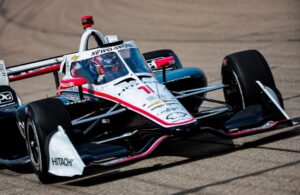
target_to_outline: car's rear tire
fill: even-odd
[[[31,161],[32,167],[35,173],[39,179],[42,183],[51,183],[57,181],[58,177],[56,177],[48,173],[49,164],[48,147],[49,140],[51,136],[57,129],[60,124],[67,133],[71,130],[71,122],[69,115],[62,102],[58,99],[46,99],[33,102],[28,105],[26,132],[26,138],[27,150]]]
[[[238,111],[252,105],[258,104],[262,104],[261,97],[259,93],[259,87],[256,82],[258,80],[263,84],[271,88],[275,92],[278,97],[280,103],[283,107],[283,101],[280,93],[275,84],[274,79],[269,66],[262,54],[255,50],[249,50],[231,54],[225,57],[222,64],[222,82],[227,85],[230,85],[224,89],[224,93],[225,99],[227,104],[233,108],[233,110]]]
[[[18,97],[16,93],[10,86],[4,85],[0,85],[0,142],[0,158],[5,159],[12,160],[26,156],[26,148],[24,140],[17,126],[15,113],[17,109],[21,104],[21,102]]]

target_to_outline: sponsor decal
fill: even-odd
[[[187,116],[187,113],[181,112],[175,112],[173,113],[172,113],[168,115],[167,116],[166,118],[170,120],[178,119],[183,117]]]
[[[119,45],[115,47],[114,46],[114,50],[119,50],[128,48],[135,47],[131,44],[127,43],[125,44]]]
[[[52,165],[55,166],[61,166],[72,167],[73,165],[73,163],[74,159],[68,158],[61,158],[57,157],[55,158],[51,158]]]
[[[13,96],[11,92],[7,91],[3,92],[0,92],[0,104],[5,104],[9,103],[13,101]]]
[[[102,91],[92,90],[88,88],[83,87],[83,92],[89,93],[93,93],[96,96],[101,98],[110,100],[120,104],[124,107],[126,107],[130,110],[134,110],[132,111],[139,113],[153,121],[165,127],[170,127],[178,125],[182,125],[194,122],[196,121],[195,118],[191,116],[187,113],[186,117],[184,117],[184,119],[177,120],[180,122],[176,123],[174,120],[170,122],[165,120],[166,116],[162,116],[158,117],[157,112],[158,114],[161,110],[166,109],[166,104],[164,103],[160,105],[156,106],[151,109],[147,109],[148,105],[145,110],[142,106],[143,106],[142,102],[138,102],[136,105],[134,99],[133,102],[134,102],[132,105],[124,96],[124,99],[120,99],[114,95],[112,95],[108,93],[103,93]],[[168,99],[168,101],[173,101],[172,98],[171,94],[167,93],[168,97],[163,99]],[[185,112],[185,109],[178,102],[178,109],[182,110],[182,112]],[[159,97],[163,96],[161,93]],[[117,92],[112,93],[116,94]],[[163,114],[167,115],[168,113]]]
[[[150,109],[152,111],[165,107],[165,104],[161,104],[161,105],[156,106]]]
[[[82,85],[86,83],[86,80],[83,78],[75,78],[71,79],[65,79],[61,80],[60,86],[60,90],[62,90],[68,88],[77,86]]]
[[[73,61],[75,61],[80,57],[78,55],[75,55],[71,57],[72,62]]]
[[[166,102],[166,105],[169,106],[178,106],[180,104],[177,102],[171,102],[170,101]]]
[[[151,111],[155,110],[159,108],[161,108],[165,106],[171,107],[172,106],[177,106],[179,105],[178,102],[176,102],[172,100],[159,100],[153,103],[148,106],[148,109],[151,108]]]
[[[24,130],[25,129],[25,125],[24,122],[18,122],[18,125],[20,129]]]
[[[7,106],[15,104],[13,102],[8,104],[2,105],[0,107],[0,111],[3,112],[12,112],[16,111],[16,107],[15,106],[7,107]]]
[[[159,104],[164,103],[160,100],[157,101],[149,105],[148,108],[150,108]]]
[[[165,114],[169,112],[173,112],[180,109],[179,107],[169,107],[157,113],[157,117],[158,116]]]
[[[75,85],[74,82],[70,82],[64,83],[61,82],[61,87],[67,88],[72,87],[76,86]]]
[[[92,56],[97,56],[97,55],[109,52],[113,52],[112,51],[124,49],[134,47],[132,44],[127,43],[125,44],[124,44],[113,47],[101,49],[96,50],[92,52],[91,56],[94,57]]]
[[[156,84],[158,82],[147,79],[143,78],[145,79],[142,80],[144,84]]]
[[[96,56],[100,54],[103,54],[104,53],[113,51],[113,48],[103,48],[105,49],[100,49],[92,52],[91,56]]]
[[[48,172],[57,176],[60,176],[71,177],[75,175],[82,175],[85,165],[82,161],[77,151],[66,134],[64,130],[61,126],[58,126],[58,129],[50,138],[48,146],[49,162],[49,168]]]
[[[79,95],[68,95],[70,94],[64,96],[66,97],[70,100],[75,102],[76,103],[81,100],[80,99]],[[70,102],[69,104],[71,104]]]

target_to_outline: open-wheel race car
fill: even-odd
[[[276,129],[283,126],[291,126],[299,124],[290,118],[284,110],[283,100],[279,91],[276,86],[270,69],[262,54],[255,50],[251,50],[230,54],[224,58],[221,69],[222,77],[222,83],[207,87],[207,79],[203,71],[198,68],[184,68],[176,54],[171,50],[159,50],[141,54],[134,41],[119,41],[116,36],[105,36],[100,32],[92,28],[93,21],[91,16],[83,16],[82,21],[85,30],[82,36],[78,52],[20,65],[5,67],[4,61],[0,61],[0,163],[9,166],[20,166],[31,163],[33,169],[41,182],[46,183],[52,182],[59,177],[71,177],[83,174],[85,167],[92,165],[110,167],[136,161],[149,155],[165,140],[208,132],[230,139]],[[8,83],[48,73],[53,73],[58,93],[52,97],[24,104]],[[207,98],[206,93],[222,89],[225,97],[223,101]],[[216,103],[218,106],[207,109],[199,109],[204,101]],[[99,47],[92,49],[88,49],[88,41],[92,36]],[[58,73],[62,74],[61,80]]]

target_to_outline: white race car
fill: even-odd
[[[299,124],[289,118],[283,107],[283,100],[276,86],[270,69],[265,59],[258,51],[252,50],[231,54],[225,57],[222,64],[222,83],[212,86],[207,86],[207,80],[203,71],[198,68],[183,68],[177,55],[172,50],[159,50],[141,54],[134,41],[119,41],[116,36],[105,36],[99,31],[92,29],[93,21],[91,16],[83,16],[82,21],[85,30],[82,36],[78,52],[61,56],[15,66],[5,67],[4,61],[0,61],[0,119],[1,123],[0,148],[0,163],[9,166],[21,166],[31,162],[34,171],[42,183],[49,183],[60,177],[72,177],[76,175],[82,175],[85,167],[96,164],[104,167],[115,166],[144,158],[151,154],[163,140],[187,136],[205,132],[210,132],[230,139],[262,132],[276,128],[279,124],[292,125]],[[53,73],[57,88],[57,94],[53,97],[22,104],[15,92],[8,84],[11,82],[36,76],[47,73]],[[206,93],[217,90],[224,90],[225,101],[206,98]],[[216,103],[217,107],[206,109],[198,109],[204,101]],[[98,47],[93,49],[88,49],[88,41],[90,37],[94,37]],[[63,75],[60,81],[59,73]]]

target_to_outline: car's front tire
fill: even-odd
[[[238,111],[252,105],[258,104],[262,104],[261,97],[259,93],[259,88],[256,81],[260,81],[264,85],[270,87],[276,94],[278,98],[281,105],[283,106],[283,101],[280,93],[275,84],[274,79],[269,66],[262,54],[255,50],[249,50],[231,54],[225,57],[222,64],[222,80],[224,84],[229,86],[224,88],[224,93],[225,99],[227,104],[233,108],[233,110]]]
[[[26,134],[26,140],[27,150],[31,161],[32,167],[35,173],[39,179],[42,183],[50,183],[55,181],[59,178],[48,173],[49,165],[48,145],[51,135],[57,131],[59,124],[68,133],[71,129],[70,117],[63,104],[59,99],[46,99],[33,102],[28,105],[27,117]]]

